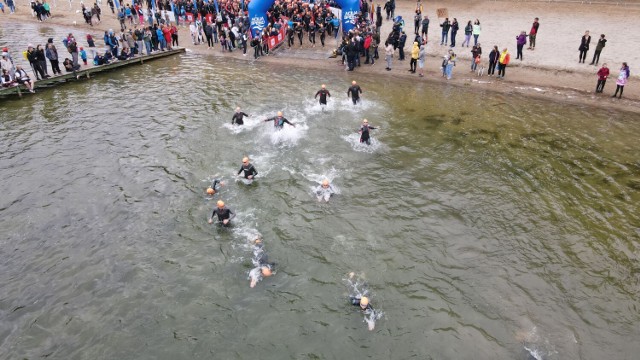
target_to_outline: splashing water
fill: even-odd
[[[347,142],[351,144],[352,148],[356,151],[360,152],[373,153],[379,150],[383,145],[375,138],[370,138],[370,145],[360,142],[360,134],[356,133],[352,133],[343,137]]]
[[[363,321],[367,323],[368,329],[370,331],[374,330],[376,321],[383,317],[384,313],[382,311],[373,309],[374,310],[369,310],[365,311],[365,313]]]
[[[277,131],[271,124],[269,130],[265,131],[265,133],[269,138],[271,144],[276,145],[289,146],[293,146],[297,145],[298,141],[304,137],[309,127],[304,123],[293,121],[289,120],[296,125],[295,127],[285,124],[283,128]]]
[[[361,298],[364,296],[372,297],[369,295],[369,291],[366,287],[365,280],[360,277],[355,277],[355,273],[351,273],[347,279],[343,279],[346,283],[349,290],[349,297]],[[364,312],[363,322],[367,323],[367,326],[370,331],[374,330],[376,321],[383,317],[384,313],[381,309],[369,309]]]
[[[530,348],[525,344],[523,347],[533,359],[538,360],[542,360],[544,359],[542,354],[539,349],[534,349]]]
[[[222,127],[228,130],[233,134],[238,134],[250,131],[254,129],[262,127],[265,124],[263,120],[267,116],[259,114],[251,114],[251,117],[245,117],[242,125],[233,125],[230,120],[233,115],[229,116],[229,121],[224,123]]]

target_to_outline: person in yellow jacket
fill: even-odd
[[[418,42],[414,42],[413,45],[411,52],[410,68],[411,69],[407,70],[415,74],[417,65],[417,61],[419,57],[420,48]]]
[[[499,57],[499,67],[498,71],[499,73],[497,77],[498,78],[504,78],[506,68],[510,61],[510,55],[507,48],[504,48]]]

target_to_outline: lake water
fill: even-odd
[[[639,115],[427,82],[414,83],[339,71],[328,72],[185,54],[42,91],[22,99],[3,99],[0,127],[0,233],[0,359],[310,359],[634,359],[638,353],[640,276],[638,262],[640,179]],[[360,312],[349,304],[348,272],[365,282],[373,306],[384,314],[370,332]],[[250,288],[247,276],[252,267],[250,240],[261,234],[270,260],[276,262],[276,274]],[[206,223],[218,198],[238,213],[232,228],[222,229]],[[232,178],[246,154],[260,173],[257,181],[248,186]],[[326,176],[339,192],[327,203],[319,203],[311,190]],[[277,132],[263,120],[281,110],[298,126]],[[372,146],[360,145],[356,131],[363,117],[375,127]],[[363,102],[354,108],[345,93],[353,78],[364,88]],[[312,98],[323,82],[332,93],[328,107],[323,111]],[[236,105],[251,115],[241,128],[229,125]],[[209,198],[204,191],[215,176],[226,182],[219,194]],[[63,31],[49,28],[41,36]],[[5,32],[1,41],[12,43]]]

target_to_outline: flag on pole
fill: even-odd
[[[114,0],[114,4],[116,8],[117,9],[119,10],[121,6],[120,2],[118,1],[120,0]]]
[[[214,6],[216,10],[217,15],[218,14],[220,13],[218,4],[217,0],[213,0],[214,2]]]

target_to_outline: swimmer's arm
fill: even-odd
[[[238,175],[240,175],[241,174],[243,170],[243,166],[242,165],[240,169],[237,174]]]
[[[360,304],[360,299],[352,296],[351,295],[350,300],[351,304],[354,306],[359,306]]]
[[[316,99],[320,93],[320,91],[319,91],[315,94],[314,99]]]
[[[251,116],[243,112],[241,112],[242,115],[246,117],[250,117]]]
[[[286,123],[294,127],[295,127],[295,124],[292,123],[285,118],[283,118],[284,122],[285,123]]]
[[[229,210],[229,214],[230,214],[228,221],[229,220],[233,219],[236,215],[235,212],[234,213],[231,209],[227,209]]]
[[[327,91],[326,90],[327,96],[331,97],[331,95],[329,91]]]
[[[253,176],[257,175],[258,173],[254,166],[252,165],[250,170],[250,174]]]
[[[267,122],[272,121],[276,118],[267,118],[269,119],[265,119],[264,122]]]

